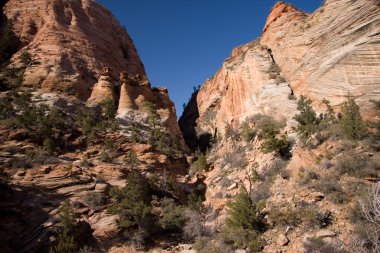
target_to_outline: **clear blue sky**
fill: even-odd
[[[169,95],[175,103],[178,116],[182,111],[182,104],[188,101],[193,91],[193,86],[200,85],[220,68],[223,62],[229,55],[234,47],[252,41],[260,35],[270,10],[277,1],[267,0],[97,0],[104,6],[109,9],[126,29],[133,40],[146,69],[148,77],[153,86],[166,86],[169,90]],[[322,0],[289,0],[294,6],[305,11],[312,12],[322,4]]]

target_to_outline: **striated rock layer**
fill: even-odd
[[[364,113],[369,113],[373,105],[369,100],[374,99],[379,99],[380,94],[380,5],[378,0],[361,0],[357,1],[343,0],[327,0],[324,5],[312,14],[307,15],[283,3],[278,3],[273,9],[260,40],[261,44],[270,48],[276,63],[281,67],[282,73],[290,83],[296,94],[304,94],[314,100],[316,105],[324,98],[329,99],[333,105],[340,105],[348,93],[355,96]]]
[[[345,100],[345,96],[349,93],[355,97],[365,116],[372,117],[374,106],[370,99],[380,99],[380,9],[379,2],[375,0],[359,0],[354,2],[347,0],[326,0],[324,5],[312,14],[303,13],[290,5],[280,2],[274,6],[269,16],[262,35],[258,40],[234,49],[231,55],[212,79],[207,80],[202,87],[192,98],[180,120],[180,125],[186,139],[194,139],[195,126],[199,133],[204,132],[214,134],[218,132],[223,132],[226,125],[239,126],[246,118],[255,114],[261,113],[280,118],[291,119],[296,112],[296,102],[293,98],[305,95],[312,99],[314,104],[317,108],[324,109],[321,105],[323,98],[329,99],[336,108]]]
[[[177,121],[176,112],[174,104],[170,99],[167,88],[161,87],[156,87],[152,88],[150,83],[145,76],[138,75],[132,76],[125,73],[120,73],[120,95],[118,105],[118,118],[128,118],[129,115],[136,113],[143,113],[147,112],[147,103],[152,103],[157,111],[164,126],[168,129],[183,142],[182,136]]]
[[[102,103],[105,99],[111,99],[115,102],[116,98],[114,86],[112,78],[111,68],[104,68],[100,76],[98,83],[95,84],[92,91],[91,96],[88,100],[89,104],[98,104]]]
[[[72,1],[66,0],[54,0],[50,1],[42,0],[27,1],[15,0],[8,0],[4,7],[4,13],[13,26],[15,32],[22,42],[23,47],[11,59],[14,65],[19,65],[19,56],[26,51],[31,54],[34,62],[27,67],[24,77],[24,83],[36,87],[41,87],[46,90],[61,90],[76,94],[85,99],[90,96],[90,88],[96,82],[103,67],[108,65],[118,73],[124,71],[133,74],[145,74],[144,66],[139,58],[135,47],[130,37],[111,13],[93,0]]]

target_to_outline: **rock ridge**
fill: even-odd
[[[302,95],[309,97],[318,110],[324,110],[322,101],[325,97],[337,111],[348,94],[354,96],[366,118],[376,117],[375,106],[371,101],[379,99],[380,75],[378,68],[380,64],[380,8],[377,0],[360,0],[353,3],[348,0],[328,0],[312,14],[305,13],[288,4],[279,2],[272,8],[260,38],[245,45],[235,48],[214,77],[205,82],[184,111],[179,123],[184,135],[194,139],[194,129],[200,133],[223,133],[226,125],[239,126],[247,118],[255,114],[265,114],[280,119],[292,119],[296,109],[296,98]],[[194,125],[193,129],[189,129],[188,125]]]
[[[19,56],[24,52],[28,52],[36,63],[27,66],[24,76],[24,83],[48,91],[61,91],[74,94],[86,100],[90,95],[90,89],[97,79],[103,67],[109,66],[117,72],[126,71],[131,74],[140,74],[145,75],[145,70],[131,38],[109,11],[93,0],[72,1],[66,0],[55,0],[51,1],[41,0],[31,1],[9,0],[4,7],[4,13],[13,26],[14,31],[21,41],[22,47],[11,59],[12,66],[20,66]]]

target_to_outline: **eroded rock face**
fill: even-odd
[[[10,0],[4,5],[4,13],[13,25],[15,33],[20,37],[23,47],[12,58],[13,64],[20,65],[19,56],[25,51],[29,52],[37,63],[28,66],[24,76],[24,83],[47,90],[57,90],[72,93],[86,100],[90,95],[92,85],[96,83],[103,66],[109,66],[117,73],[128,70],[128,73],[145,75],[144,67],[139,58],[136,50],[130,37],[111,13],[93,0],[72,1],[66,0],[55,0],[51,1],[41,0],[30,1]],[[36,29],[30,29],[32,25]]]
[[[146,102],[152,103],[157,111],[164,126],[182,141],[181,133],[177,121],[176,112],[174,104],[169,97],[168,90],[163,87],[156,87],[152,88],[150,83],[145,76],[139,75],[129,75],[123,71],[120,75],[120,82],[121,86],[120,91],[120,95],[118,107],[118,117],[123,118],[128,117],[129,114],[138,113],[146,113]]]
[[[287,4],[280,2],[274,6],[269,16],[260,39],[237,48],[233,52],[213,78],[206,81],[202,87],[192,99],[180,120],[180,126],[187,139],[194,139],[194,128],[198,127],[198,132],[204,132],[212,134],[219,132],[223,134],[226,125],[239,126],[247,117],[260,113],[266,114],[278,118],[291,119],[296,112],[296,98],[303,94],[312,99],[314,106],[318,109],[324,110],[322,103],[323,98],[327,98],[336,109],[345,100],[348,93],[354,96],[365,117],[372,117],[374,106],[370,99],[380,99],[380,73],[379,69],[380,61],[380,7],[378,1],[372,0],[361,0],[353,2],[348,0],[326,0],[325,5],[312,14],[306,14]]]
[[[116,99],[115,90],[114,84],[112,78],[111,69],[107,67],[105,67],[102,71],[100,75],[99,81],[95,85],[92,91],[91,96],[88,101],[89,104],[94,105],[102,103],[105,99],[112,99],[115,103]]]
[[[224,133],[224,130],[227,125],[240,126],[243,121],[254,114],[260,113],[270,115],[276,118],[287,118],[292,116],[296,111],[296,101],[292,99],[293,92],[287,80],[283,78],[280,71],[276,65],[267,49],[256,42],[251,43],[235,49],[232,54],[225,62],[213,79],[208,80],[193,98],[192,104],[197,108],[187,107],[180,121],[181,128],[190,130],[187,126],[193,124],[186,119],[195,118],[199,115],[197,122],[198,128],[210,133]],[[184,134],[188,135],[185,129]]]
[[[260,43],[270,49],[276,62],[280,67],[284,76],[289,82],[297,95],[304,94],[311,98],[316,106],[320,106],[322,99],[326,98],[330,100],[332,105],[336,106],[342,103],[348,93],[354,96],[361,107],[364,114],[370,117],[373,106],[370,99],[379,99],[380,93],[380,74],[379,70],[380,60],[380,22],[379,18],[380,12],[379,2],[375,0],[366,1],[332,0],[327,0],[324,5],[312,14],[305,14],[291,6],[281,3],[277,4],[273,9],[266,24]]]

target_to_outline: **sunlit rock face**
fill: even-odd
[[[354,96],[361,107],[364,114],[370,117],[373,106],[370,99],[379,99],[380,93],[380,73],[379,69],[380,63],[380,5],[378,0],[360,0],[356,1],[344,0],[327,0],[324,5],[312,14],[305,14],[284,3],[278,3],[273,9],[269,17],[260,41],[262,45],[271,49],[274,59],[281,69],[284,76],[290,83],[296,94],[304,94],[311,98],[318,107],[324,97],[329,99],[333,105],[340,105],[348,93]]]
[[[147,113],[147,103],[152,103],[157,111],[163,125],[182,141],[182,136],[177,121],[176,112],[174,104],[169,97],[168,90],[162,87],[156,87],[152,88],[150,83],[144,75],[129,75],[123,71],[120,75],[120,96],[118,100],[118,118],[126,118],[137,113]]]
[[[194,137],[195,131],[212,133],[223,132],[226,125],[239,126],[246,118],[259,113],[270,115],[276,118],[291,119],[296,112],[296,99],[301,95],[305,95],[311,99],[317,110],[324,110],[321,101],[326,97],[337,110],[348,94],[353,95],[366,117],[372,117],[374,106],[371,100],[380,98],[380,9],[379,2],[374,0],[327,0],[324,5],[311,14],[305,13],[288,4],[280,2],[275,5],[269,15],[261,37],[255,41],[234,49],[231,55],[224,63],[221,69],[210,79],[206,81],[190,102],[180,120],[180,126],[187,139]]]
[[[21,40],[23,47],[10,59],[14,65],[20,65],[19,56],[26,51],[31,54],[36,63],[27,67],[24,77],[24,84],[47,90],[54,90],[76,95],[83,99],[87,99],[91,93],[91,88],[96,82],[103,67],[107,66],[112,68],[117,73],[124,71],[133,74],[140,74],[145,75],[144,67],[139,58],[135,47],[130,37],[111,13],[93,0],[72,1],[66,0],[54,0],[50,1],[42,0],[27,1],[15,0],[8,0],[4,7],[4,13],[13,26],[16,34]]]
[[[111,69],[106,67],[107,68],[104,68],[100,75],[100,77],[98,81],[93,88],[91,95],[91,96],[88,101],[89,104],[92,105],[100,104],[101,103],[107,99],[111,99],[114,103],[116,100],[115,89],[114,85],[114,81],[112,80],[112,76]]]

